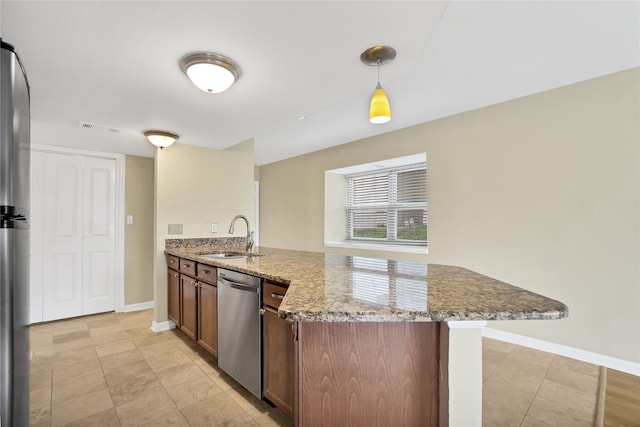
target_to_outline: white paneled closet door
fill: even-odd
[[[92,158],[85,158],[84,171],[83,254],[83,314],[90,314],[114,310],[115,304],[115,169],[115,160]]]
[[[113,310],[115,306],[115,254],[115,160],[51,153],[45,153],[44,157],[43,216],[42,320],[46,321]]]

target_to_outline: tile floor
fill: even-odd
[[[599,367],[580,361],[499,341],[485,338],[483,342],[483,426],[521,426],[525,427],[544,426],[593,426],[595,420],[599,379]]]
[[[177,330],[155,334],[150,331],[152,310],[131,313],[110,313],[35,325],[31,327],[31,425],[40,426],[291,426],[293,421],[280,411],[255,398],[216,367],[215,359]],[[592,365],[486,338],[483,346],[484,364],[483,426],[532,426],[553,425],[572,426],[593,425],[598,377],[598,368]]]

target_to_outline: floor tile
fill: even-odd
[[[237,416],[216,425],[216,427],[257,427],[259,426],[251,416],[247,412]]]
[[[201,369],[199,369],[193,362],[185,365],[162,370],[157,372],[156,375],[164,387],[181,384],[202,378],[206,376]]]
[[[153,346],[158,344],[170,342],[170,338],[167,334],[158,333],[158,334],[136,338],[134,341],[134,343],[138,349],[146,347]]]
[[[88,329],[86,325],[86,321],[76,321],[70,322],[61,322],[63,323],[56,322],[52,324],[52,334],[55,338],[55,336],[63,335],[75,332],[84,331]]]
[[[54,366],[53,371],[53,384],[55,385],[60,382],[65,381],[76,376],[80,373],[86,374],[101,373],[102,368],[98,358],[74,363],[66,364],[58,366]]]
[[[50,407],[52,399],[52,392],[51,387],[45,387],[37,389],[30,391],[30,409],[37,409],[46,408]]]
[[[120,406],[115,407],[120,419],[122,426],[137,426],[148,422],[178,410],[170,397],[158,382],[149,390],[141,396]]]
[[[150,359],[165,354],[178,352],[182,355],[185,355],[177,348],[174,343],[167,339],[165,340],[152,345],[143,346],[138,348],[138,349],[145,359]],[[134,343],[135,343],[140,340],[135,340]]]
[[[524,417],[534,398],[538,389],[539,385],[531,385],[531,383],[522,383],[515,386],[501,381],[497,381],[492,378],[483,383],[483,425],[510,426],[518,426]]]
[[[147,362],[143,360],[139,361],[129,362],[120,366],[112,366],[109,370],[105,372],[105,377],[109,386],[110,387],[114,387],[118,384],[129,381],[135,378],[146,378],[151,379],[156,378],[156,376],[149,366]]]
[[[191,362],[191,360],[179,350],[176,349],[172,352],[167,352],[155,355],[152,357],[147,359],[148,364],[155,373],[162,370],[171,368],[186,364]]]
[[[128,335],[132,338],[139,338],[141,337],[153,335],[154,334],[153,330],[152,332],[149,325],[145,327],[127,328],[126,331]]]
[[[201,378],[179,384],[171,385],[164,385],[165,388],[178,408],[182,408],[203,400],[211,398],[221,393],[224,393],[213,381],[203,374]]]
[[[185,408],[180,409],[182,413],[192,427],[206,427],[218,425],[244,413],[243,409],[226,394],[221,393],[212,398],[201,401]]]
[[[130,338],[126,338],[125,340],[107,344],[99,345],[96,346],[96,351],[99,357],[103,357],[118,353],[125,351],[134,350],[135,346]]]
[[[52,378],[53,374],[52,369],[45,369],[47,370],[34,371],[30,372],[30,390],[33,391],[42,388],[47,388],[51,389],[52,385]]]
[[[106,327],[112,327],[114,324],[113,317],[110,313],[103,316],[92,316],[86,323],[88,329],[96,329]]]
[[[47,407],[35,408],[30,408],[30,412],[29,425],[32,427],[38,427],[42,426],[43,427],[47,427],[51,426],[51,406],[45,406]]]
[[[79,349],[66,350],[58,351],[54,353],[53,360],[54,368],[59,366],[71,364],[90,360],[99,358],[98,357],[94,346],[86,346],[88,347],[77,348]]]
[[[84,418],[66,425],[66,427],[119,427],[121,426],[119,418],[114,408],[111,408],[106,410]]]
[[[599,378],[599,369],[594,365],[560,356],[556,356],[550,366],[545,378],[575,389],[590,393],[597,393]]]
[[[140,361],[144,361],[144,357],[142,355],[136,348],[124,351],[116,353],[100,358],[100,362],[105,373],[109,372],[110,370],[126,366],[131,363]]]
[[[72,332],[68,332],[63,334],[53,335],[53,344],[56,345],[61,344],[66,342],[75,341],[83,338],[87,338],[91,337],[87,328],[81,330]]]
[[[293,426],[293,420],[287,416],[281,411],[277,408],[272,408],[264,413],[257,415],[251,415],[255,423],[262,427]]]
[[[168,414],[162,416],[142,425],[142,427],[180,427],[189,427],[188,423],[180,411],[175,411]]]
[[[239,384],[232,378],[227,374],[218,368],[214,369],[213,368],[208,371],[211,372],[208,376],[220,388],[225,391],[234,388],[239,387]]]
[[[112,408],[113,405],[109,391],[106,387],[105,389],[85,394],[79,396],[62,402],[52,404],[52,426],[62,426]]]
[[[488,338],[483,338],[483,350],[489,350],[496,351],[504,353],[508,353],[516,347],[516,345],[512,343],[507,342]]]
[[[104,345],[111,344],[119,342],[130,339],[127,333],[115,331],[113,332],[95,335],[91,337],[93,344],[97,346],[100,345]]]
[[[551,425],[574,426],[592,426],[594,422],[595,416],[596,394],[585,393],[570,387],[547,380],[545,380],[526,415],[525,421],[525,425]]]
[[[80,371],[75,375],[59,381],[53,384],[52,401],[55,403],[67,400],[84,394],[108,388],[102,371],[94,371],[87,373]]]
[[[243,387],[238,387],[226,390],[225,393],[240,406],[243,410],[248,411],[256,411],[263,412],[272,407],[265,402],[259,399]]]
[[[177,329],[155,334],[149,329],[153,316],[152,310],[129,313],[111,313],[31,326],[31,425],[114,426],[144,425],[151,426],[291,426],[294,422],[281,411],[254,397],[217,366],[217,359]],[[592,423],[599,370],[597,366],[487,338],[483,342],[483,426],[580,426]]]
[[[159,382],[155,376],[144,375],[140,376],[136,376],[121,382],[110,387],[111,395],[115,406],[117,407],[134,400],[142,396],[147,393],[152,392],[158,388]]]

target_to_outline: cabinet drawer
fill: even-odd
[[[197,263],[197,278],[202,280],[210,284],[217,285],[217,268],[204,264]]]
[[[281,286],[268,282],[264,282],[263,292],[263,302],[264,304],[275,308],[279,307],[283,298],[288,288]]]
[[[168,268],[178,271],[179,269],[179,258],[175,256],[171,255],[167,255],[167,264]]]
[[[186,259],[184,259],[180,258],[179,267],[180,272],[193,276],[197,275],[196,274],[196,262]]]

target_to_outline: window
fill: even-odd
[[[362,172],[346,175],[347,189],[346,217],[347,221],[347,239],[382,243],[427,245],[427,238],[426,163],[415,164]]]

